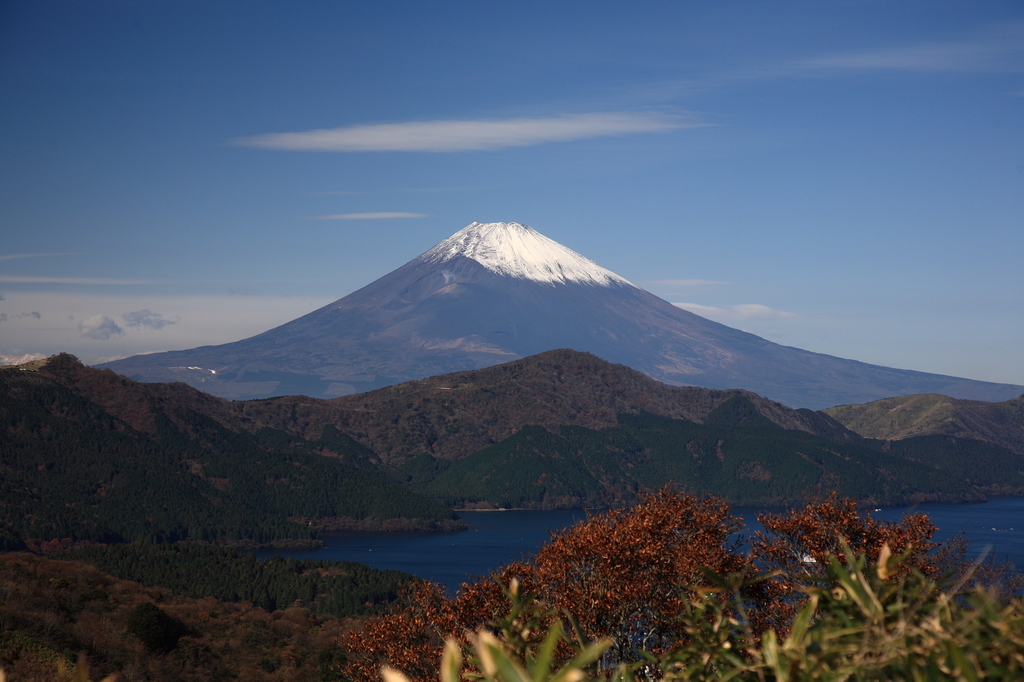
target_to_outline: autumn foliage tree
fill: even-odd
[[[702,567],[722,574],[744,569],[749,563],[730,539],[742,526],[741,518],[731,515],[726,503],[715,499],[702,500],[689,495],[679,495],[666,491],[645,497],[633,508],[608,511],[555,536],[532,560],[516,567],[524,589],[535,592],[550,605],[569,615],[589,638],[608,637],[612,642],[608,664],[640,660],[642,650],[658,653],[685,636],[681,619],[691,588],[704,582]]]
[[[599,666],[607,672],[619,664],[644,660],[643,651],[658,655],[687,642],[694,632],[688,623],[694,601],[712,594],[723,603],[742,604],[745,630],[757,638],[770,629],[785,637],[803,602],[804,589],[826,578],[825,569],[831,559],[856,553],[877,562],[883,547],[904,557],[901,565],[928,577],[938,570],[932,557],[934,526],[924,515],[906,516],[900,524],[878,521],[858,511],[854,501],[833,499],[784,514],[760,516],[765,531],[754,536],[747,552],[742,551],[735,538],[743,523],[720,499],[702,499],[666,489],[644,497],[634,508],[606,511],[557,534],[531,558],[508,565],[487,578],[463,586],[454,599],[446,597],[439,586],[420,581],[406,596],[402,606],[389,615],[369,620],[361,631],[350,634],[342,646],[350,652],[341,676],[356,682],[376,682],[384,664],[403,671],[415,682],[435,680],[443,646],[448,638],[469,646],[471,634],[498,622],[511,606],[504,588],[514,580],[549,608],[549,624],[558,619],[572,625],[579,645],[602,638],[610,643]],[[767,573],[768,579],[742,579],[732,594],[717,589],[714,576]],[[571,647],[563,646],[555,655],[565,662],[574,655]],[[534,634],[543,639],[544,627]]]
[[[353,633],[344,644],[350,653],[344,676],[357,680],[377,680],[381,664],[400,669],[416,681],[436,678],[436,664],[445,638],[466,639],[466,634],[495,621],[510,605],[501,587],[516,578],[525,590],[536,594],[556,613],[567,618],[585,639],[611,638],[605,666],[640,659],[642,650],[659,652],[686,635],[681,620],[690,588],[703,582],[702,566],[724,574],[749,567],[749,559],[737,551],[729,538],[743,526],[740,518],[731,514],[725,502],[674,493],[666,489],[655,495],[647,495],[633,508],[607,511],[556,534],[532,559],[510,564],[486,579],[463,586],[455,599],[447,599],[438,586],[420,582],[399,611],[368,622],[361,632]]]
[[[830,557],[836,557],[842,563],[847,555],[844,543],[854,555],[863,555],[871,562],[877,562],[883,547],[887,545],[893,554],[905,556],[901,571],[913,567],[927,577],[934,577],[939,567],[932,552],[939,544],[931,540],[937,528],[925,514],[906,515],[900,522],[894,523],[876,519],[859,509],[853,499],[839,499],[834,495],[822,502],[809,504],[784,514],[759,514],[758,519],[766,531],[755,533],[751,543],[751,552],[761,570],[776,572],[776,576],[765,584],[763,599],[753,603],[750,614],[756,632],[772,629],[781,634],[785,633],[805,595],[806,589],[824,580]]]

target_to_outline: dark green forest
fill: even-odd
[[[181,596],[196,598],[212,597],[225,602],[247,601],[269,612],[296,606],[306,608],[316,615],[353,616],[380,612],[384,606],[398,598],[400,590],[414,577],[401,571],[373,569],[355,562],[340,562],[274,557],[264,561],[256,559],[253,553],[243,553],[227,548],[179,544],[152,545],[125,544],[108,547],[94,547],[53,556],[57,558],[86,562],[119,579],[133,581],[148,587],[164,587]]]
[[[556,434],[537,426],[524,428],[514,436],[459,461],[439,461],[422,455],[405,463],[400,471],[413,488],[454,506],[484,501],[499,507],[601,507],[634,501],[639,490],[653,490],[670,481],[694,493],[718,495],[732,502],[748,504],[791,504],[834,491],[875,504],[900,504],[911,500],[972,501],[980,498],[963,476],[907,457],[920,448],[887,453],[875,446],[836,442],[801,431],[781,429],[743,405],[740,399],[700,424],[647,414],[619,414],[619,426],[597,430],[565,425]]]
[[[331,423],[311,430],[301,407],[313,399],[278,406],[273,428],[234,405],[179,384],[141,384],[109,372],[88,369],[71,356],[59,355],[37,371],[0,371],[0,549],[40,549],[42,545],[190,542],[241,547],[315,545],[318,529],[456,530],[465,527],[451,508],[465,505],[516,508],[600,508],[633,503],[639,492],[655,490],[666,484],[744,504],[796,504],[834,492],[875,505],[932,501],[979,502],[985,494],[1020,494],[1024,489],[1024,458],[989,442],[944,436],[924,436],[889,442],[859,438],[819,412],[799,411],[800,423],[824,436],[781,426],[752,395],[738,393],[710,408],[698,422],[641,412],[619,412],[612,427],[522,425],[513,435],[460,459],[435,458],[413,430],[404,433],[411,452],[395,470],[382,465],[379,455]]]
[[[922,435],[895,441],[873,441],[873,445],[891,455],[924,463],[955,474],[961,477],[990,494],[1020,495],[1024,490],[1024,457],[998,445],[977,439],[939,435]]]
[[[256,434],[229,430],[212,418],[186,407],[151,404],[138,405],[155,426],[152,436],[137,431],[64,384],[38,372],[0,371],[0,468],[0,550],[22,549],[28,540],[107,543],[130,542],[158,543],[190,540],[203,543],[256,545],[286,542],[313,542],[315,521],[323,519],[418,519],[433,522],[456,522],[453,510],[405,489],[381,471],[365,466],[366,449],[339,433],[327,431],[321,441],[305,442],[265,429]],[[328,448],[334,456],[319,454]]]

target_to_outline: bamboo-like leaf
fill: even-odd
[[[409,678],[402,672],[386,665],[381,667],[381,675],[385,682],[410,682]]]
[[[767,665],[772,668],[777,679],[781,682],[786,682],[789,678],[787,666],[785,665],[774,630],[768,630],[764,635],[762,639],[762,654]]]
[[[612,644],[611,638],[603,638],[588,645],[573,659],[572,663],[580,667],[584,667],[595,661],[599,660],[605,652]]]
[[[454,639],[450,638],[446,640],[442,658],[440,674],[442,682],[459,682],[462,668],[463,659],[460,646]]]
[[[548,633],[544,640],[530,671],[534,680],[540,682],[549,672],[557,644],[564,634],[563,627],[560,621],[556,620],[552,624]]]
[[[830,566],[836,578],[848,594],[860,607],[864,614],[875,620],[882,611],[882,607],[877,597],[867,584],[855,563],[851,560],[851,566],[847,567],[843,566],[836,557],[830,557]]]
[[[533,682],[525,669],[515,661],[500,647],[496,639],[492,642],[486,642],[481,646],[489,650],[493,664],[495,667],[495,673],[489,676],[502,682]]]
[[[883,544],[879,554],[877,565],[877,571],[878,577],[882,580],[887,580],[891,572],[890,561],[892,554],[889,544],[887,542]]]
[[[820,596],[816,593],[811,593],[807,602],[798,614],[794,622],[787,642],[793,642],[797,643],[802,642],[805,636],[809,625],[817,610]]]
[[[578,682],[586,677],[583,671],[578,668],[567,666],[559,671],[555,676],[551,678],[550,682]]]
[[[480,663],[483,668],[483,672],[489,677],[493,677],[497,671],[497,663],[493,654],[494,650],[501,650],[498,641],[493,634],[485,630],[481,629],[474,638],[474,646]],[[386,682],[393,682],[389,680]]]
[[[960,671],[960,676],[970,682],[978,682],[977,672],[972,664],[964,654],[963,650],[959,647],[955,641],[949,640],[946,643],[946,648],[951,660]]]

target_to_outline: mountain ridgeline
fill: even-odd
[[[876,505],[931,501],[980,502],[986,494],[1024,495],[1024,456],[994,442],[957,435],[923,435],[897,440],[866,439],[823,412],[795,410],[747,391],[668,386],[632,369],[572,350],[556,350],[492,367],[445,375],[330,400],[296,396],[233,403],[182,384],[147,384],[82,365],[69,355],[56,356],[34,371],[0,370],[0,483],[5,504],[0,510],[0,548],[66,548],[76,543],[175,542],[244,546],[316,543],[317,530],[454,530],[465,526],[451,508],[599,508],[633,502],[641,491],[654,491],[668,484],[742,504],[794,504],[834,492]]]
[[[861,438],[825,414],[805,409],[795,410],[747,391],[668,386],[626,366],[609,363],[593,355],[563,348],[492,367],[438,376],[326,401],[299,396],[229,403],[234,416],[221,416],[251,430],[264,426],[291,432],[308,439],[317,438],[323,426],[334,425],[374,452],[386,467],[395,467],[411,456],[424,453],[442,459],[460,459],[509,437],[527,425],[538,425],[553,431],[567,424],[595,429],[616,426],[619,414],[645,412],[677,419],[701,422],[732,399],[742,397],[754,412],[746,419],[844,440]]]
[[[327,306],[257,336],[227,344],[136,356],[103,365],[136,380],[152,382],[184,381],[207,392],[236,400],[302,393],[316,398],[346,395],[432,376],[496,365],[561,347],[589,352],[607,361],[623,364],[665,383],[724,389],[742,388],[791,406],[818,409],[908,394],[939,393],[965,399],[1006,400],[1024,392],[1021,387],[877,366],[783,346],[700,317],[663,300],[527,226],[514,223],[473,223],[394,271]]]
[[[590,354],[561,349],[487,368],[442,375],[327,401],[298,396],[221,404],[221,419],[254,430],[269,428],[314,441],[325,428],[343,432],[374,453],[380,466],[411,489],[452,506],[542,508],[616,505],[632,501],[640,490],[653,490],[671,482],[696,492],[719,495],[733,502],[787,504],[836,491],[875,505],[923,501],[979,501],[987,493],[1024,494],[1024,458],[998,445],[961,436],[940,439],[914,438],[896,442],[864,438],[823,412],[791,408],[741,389],[728,391],[666,385],[626,366],[611,364]]]

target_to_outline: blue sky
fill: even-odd
[[[137,353],[235,341],[294,318],[383,276],[474,220],[523,222],[665,299],[776,342],[872,363],[1024,385],[1024,4],[1013,2],[613,3],[591,2],[14,2],[0,6],[0,356],[70,351],[90,363]]]

